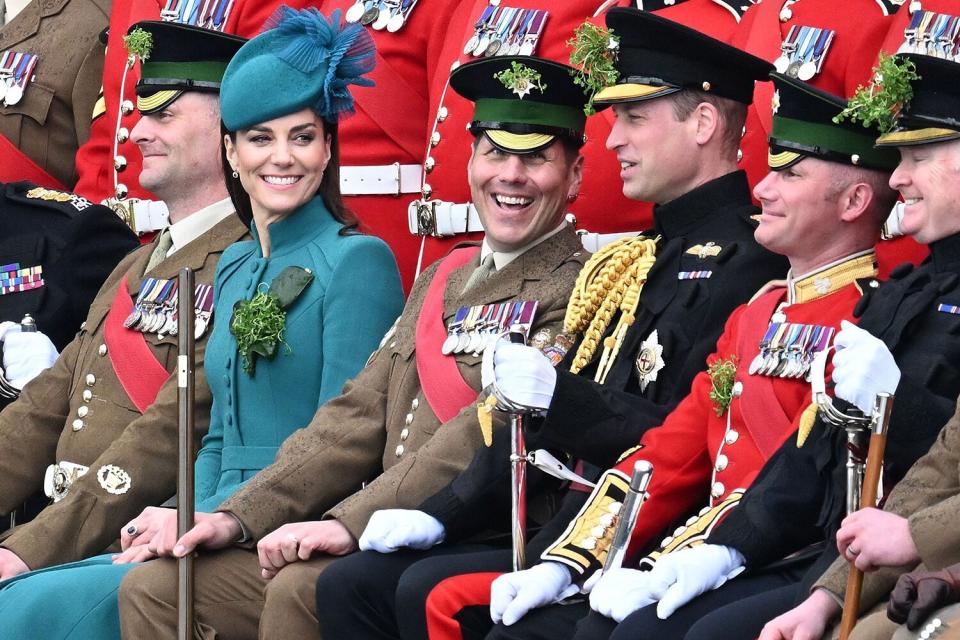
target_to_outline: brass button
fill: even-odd
[[[121,104],[121,112],[124,116],[128,116],[133,113],[135,108],[134,103],[130,100],[123,100]]]
[[[84,422],[80,419],[77,419],[73,421],[72,426],[72,430],[76,432],[81,430],[84,426]]]
[[[446,120],[448,116],[448,110],[445,106],[441,106],[438,111],[437,121],[442,122]]]
[[[418,409],[419,405],[419,400],[418,398],[414,398],[411,403],[411,408],[414,412]]]
[[[739,433],[735,430],[732,429],[727,431],[724,437],[725,444],[730,445],[736,443],[739,437]]]
[[[432,157],[428,157],[424,164],[424,169],[426,173],[430,173],[435,167],[436,163],[435,159]]]
[[[430,146],[435,147],[439,144],[441,140],[441,136],[438,131],[434,131],[431,136],[430,141]]]
[[[741,397],[743,390],[743,383],[740,381],[736,381],[732,388],[732,397]]]
[[[128,141],[130,134],[128,129],[124,127],[120,127],[117,131],[117,141],[122,144]]]
[[[408,413],[405,417],[405,421],[404,422],[406,426],[410,426],[412,424],[414,417],[412,413]]]
[[[89,407],[85,405],[81,405],[78,409],[77,411],[77,415],[81,418],[82,418],[86,417],[89,411]]]
[[[96,377],[94,374],[90,373],[86,375],[85,381],[87,386],[94,386],[96,383]]]
[[[395,453],[396,457],[401,457],[404,451],[404,446],[402,445],[398,445],[395,450]]]
[[[404,428],[400,433],[400,438],[401,440],[405,440],[408,438],[409,434],[409,430],[408,428]]]
[[[105,344],[101,344],[98,348],[98,353],[101,357],[106,355],[108,351],[108,349],[106,345]]]
[[[93,396],[92,391],[88,390],[90,389],[85,389],[82,393],[82,397],[83,401],[88,402],[92,399]]]

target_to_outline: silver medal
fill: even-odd
[[[7,89],[4,101],[7,106],[13,106],[20,102],[23,96],[23,89],[19,85],[15,84]]]
[[[345,20],[350,23],[358,23],[364,12],[364,2],[357,2],[348,9],[345,14]]]

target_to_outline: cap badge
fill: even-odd
[[[508,89],[518,96],[521,100],[535,90],[539,91],[541,94],[546,90],[547,85],[543,83],[541,74],[535,70],[515,61],[511,63],[511,68],[503,70],[498,73],[494,74],[494,78],[498,80]]]

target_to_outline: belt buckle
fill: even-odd
[[[417,218],[417,233],[421,236],[427,236],[440,237],[437,231],[436,208],[436,201],[430,201],[416,200]]]

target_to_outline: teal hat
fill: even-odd
[[[373,86],[373,81],[360,77],[372,70],[375,64],[375,50],[373,40],[362,26],[355,24],[341,25],[340,10],[333,11],[329,20],[313,7],[298,11],[282,5],[267,22],[265,31],[243,46],[227,67],[221,90],[221,115],[227,130],[236,131],[308,108],[324,119],[336,122],[341,114],[353,112],[354,102],[347,85]]]
[[[892,171],[899,161],[899,154],[892,150],[876,148],[874,143],[879,132],[876,126],[868,127],[849,121],[836,122],[837,116],[847,108],[848,101],[823,91],[794,78],[777,73],[770,73],[774,86],[772,131],[769,140],[768,166],[774,171],[783,170],[809,156],[831,161],[885,171]]]
[[[141,78],[136,87],[138,110],[143,114],[154,113],[164,108],[176,99],[185,91],[216,93],[220,90],[222,79],[228,63],[247,39],[194,26],[174,22],[152,21],[143,21],[130,26],[125,43],[131,54],[135,54],[141,58]]]
[[[532,153],[548,146],[559,136],[568,139],[579,147],[584,141],[586,95],[583,89],[575,84],[573,77],[575,69],[553,61],[527,56],[497,56],[469,62],[455,69],[451,74],[450,85],[459,94],[475,103],[474,115],[469,127],[474,136],[483,132],[495,147],[510,153]]]

